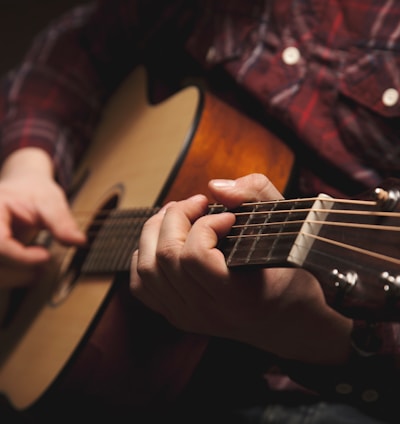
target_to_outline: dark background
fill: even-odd
[[[0,76],[18,63],[29,46],[34,36],[42,29],[53,19],[74,6],[80,4],[86,3],[86,0],[0,0]]]

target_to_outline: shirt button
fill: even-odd
[[[290,65],[295,65],[300,60],[301,56],[299,49],[293,46],[288,46],[290,47],[285,48],[282,53],[282,58],[285,64]]]
[[[370,389],[371,390],[366,390],[362,393],[361,397],[364,402],[368,402],[368,403],[372,402],[376,402],[378,400],[379,396],[378,392],[374,390]]]
[[[206,55],[206,61],[209,63],[213,63],[215,61],[217,54],[216,48],[213,46],[211,46],[208,50],[207,54]]]
[[[399,93],[396,89],[392,88],[389,88],[385,90],[382,96],[382,101],[384,105],[389,107],[393,106],[398,102],[399,98]]]
[[[336,392],[343,395],[347,395],[352,393],[353,389],[353,388],[350,384],[346,383],[338,383],[336,387]]]

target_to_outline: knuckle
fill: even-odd
[[[154,272],[155,267],[154,266],[154,262],[148,257],[139,256],[137,264],[137,274],[141,277],[139,278],[145,279],[151,276]]]
[[[172,240],[168,240],[159,245],[156,252],[156,258],[157,262],[162,264],[167,265],[175,261],[179,254],[179,250],[180,250],[176,242]]]
[[[254,187],[255,191],[260,192],[271,184],[271,181],[263,174],[258,173],[254,173],[250,175],[251,185]]]
[[[194,266],[198,265],[199,259],[197,254],[197,250],[196,250],[192,248],[187,248],[182,250],[181,255],[181,265],[187,269],[193,268]]]
[[[263,174],[258,173],[254,173],[249,176],[250,180],[250,184],[253,188],[254,196],[255,200],[259,201],[266,200],[272,197],[274,198],[281,197],[280,193],[279,193],[272,182],[268,177]]]

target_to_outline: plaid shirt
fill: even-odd
[[[278,122],[290,131],[295,141],[294,148],[301,156],[300,188],[304,194],[314,194],[321,191],[349,195],[377,185],[384,177],[400,175],[400,4],[394,0],[316,0],[310,1],[288,0],[203,0],[147,0],[141,1],[115,0],[82,6],[65,15],[38,36],[22,64],[2,80],[0,102],[0,151],[2,159],[16,149],[26,146],[40,146],[54,157],[60,183],[68,187],[75,164],[89,142],[103,104],[121,79],[151,54],[168,62],[166,54],[188,53],[209,73],[220,68],[256,99],[266,119]],[[382,372],[370,373],[371,364],[343,369],[329,380],[332,387],[348,379],[351,383],[353,398],[366,400],[367,390],[382,395],[390,385],[387,379],[392,376],[398,387],[400,379],[400,329],[398,324],[380,324],[372,329],[357,322],[357,331],[364,340],[379,339],[371,359]],[[301,380],[306,383],[310,374]],[[359,359],[356,364],[367,361]]]

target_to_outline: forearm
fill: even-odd
[[[304,316],[299,316],[298,320],[294,319],[293,322],[294,329],[293,333],[294,337],[293,344],[296,348],[288,351],[286,355],[288,359],[294,359],[301,362],[319,365],[339,365],[348,363],[351,353],[351,344],[352,320],[347,318],[328,307],[326,307],[318,314],[304,312],[304,310],[298,313]],[[300,330],[308,328],[307,335]],[[296,326],[300,329],[296,332]]]
[[[89,58],[90,45],[83,46],[80,41],[84,30],[95,10],[93,6],[84,6],[68,13],[52,24],[36,37],[22,64],[2,82],[0,97],[0,159],[1,163],[11,154],[24,146],[39,148],[46,152],[53,162],[56,178],[66,188],[71,180],[75,163],[81,156],[91,137],[101,109],[101,94],[104,90],[97,76],[97,69]]]

